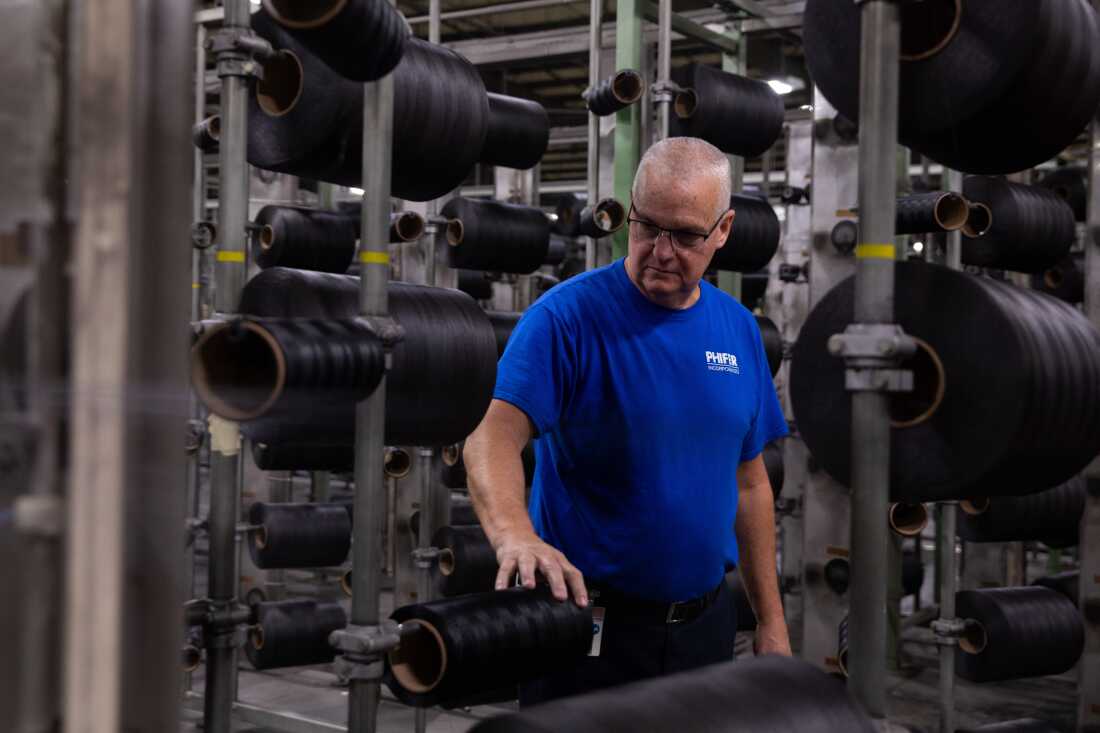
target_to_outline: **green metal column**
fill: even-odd
[[[613,177],[615,198],[625,204],[630,201],[633,178],[641,156],[641,125],[642,105],[635,104],[617,112],[614,133],[614,156]],[[642,63],[641,54],[643,42],[642,27],[641,0],[616,0],[616,69],[639,69]],[[613,259],[623,258],[627,253],[628,241],[628,231],[626,226],[614,235],[612,246]],[[643,113],[649,114],[648,106]]]
[[[746,67],[747,51],[747,46],[740,28],[740,22],[727,24],[726,35],[738,44],[738,55],[722,54],[721,59],[721,67],[723,71],[738,74],[743,74]],[[742,274],[737,272],[718,271],[718,288],[729,294],[740,302],[742,295]],[[745,159],[741,156],[729,155],[731,170],[731,190],[735,193],[742,191],[745,166]]]

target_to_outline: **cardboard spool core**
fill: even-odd
[[[447,668],[447,654],[445,645],[439,631],[430,623],[420,619],[410,620],[419,627],[417,631],[401,637],[400,646],[387,654],[392,674],[405,690],[414,693],[426,693],[435,688],[442,680]]]
[[[264,63],[264,77],[256,83],[257,102],[263,111],[270,116],[278,117],[287,114],[296,106],[302,94],[304,81],[304,72],[299,58],[291,51],[281,50],[273,57]]]

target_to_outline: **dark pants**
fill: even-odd
[[[697,617],[687,622],[675,624],[654,623],[652,619],[643,621],[630,617],[628,609],[606,608],[600,656],[586,658],[576,667],[544,677],[521,686],[519,697],[521,707],[654,677],[680,672],[715,663],[732,660],[736,630],[736,612],[730,590],[723,580],[717,599]]]

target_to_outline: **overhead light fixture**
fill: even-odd
[[[364,190],[360,188],[353,187],[349,187],[348,190],[349,193],[356,196],[360,196],[364,195]]]
[[[920,241],[915,241],[912,246],[914,252],[918,254],[922,253],[924,249],[924,244]]]
[[[799,109],[802,111],[805,111],[812,112],[814,109],[813,105],[809,104],[803,104],[805,105],[801,105]]]
[[[766,82],[777,95],[785,95],[791,93],[794,89],[793,85],[781,79],[771,79]]]

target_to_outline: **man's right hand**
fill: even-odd
[[[498,590],[508,587],[511,579],[518,569],[522,586],[534,589],[536,568],[549,583],[553,596],[560,601],[566,601],[571,594],[577,606],[584,607],[589,603],[582,573],[566,559],[563,553],[543,541],[533,533],[506,534],[495,546],[499,569],[495,585]]]

